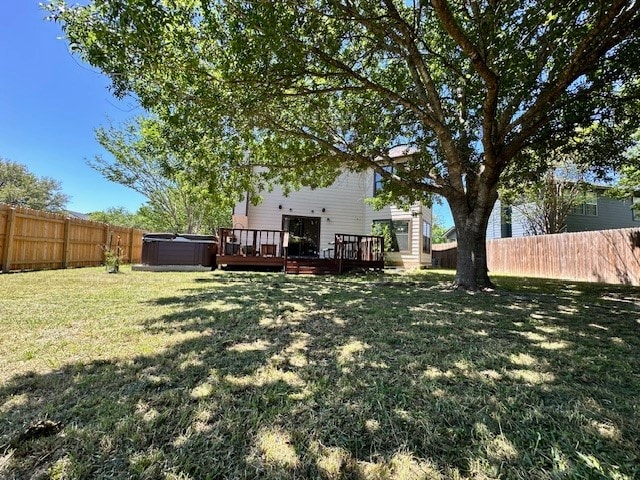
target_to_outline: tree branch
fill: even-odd
[[[505,158],[509,159],[519,151],[529,138],[546,119],[547,114],[551,107],[573,82],[585,74],[594,71],[599,65],[596,61],[619,43],[619,35],[625,36],[640,28],[640,17],[638,13],[640,6],[636,3],[625,12],[628,2],[624,0],[613,1],[608,11],[597,19],[595,26],[576,48],[566,65],[556,76],[555,82],[550,80],[538,96],[534,104],[520,117],[506,128],[505,135],[519,127],[520,131],[506,149]],[[610,31],[617,27],[615,32]]]
[[[495,167],[498,161],[498,153],[496,149],[497,127],[496,119],[497,115],[498,95],[500,84],[499,76],[490,67],[485,56],[467,36],[455,19],[446,0],[430,0],[435,12],[447,32],[461,48],[470,60],[474,68],[484,81],[487,89],[483,105],[482,123],[483,127],[482,140],[486,165],[491,168]]]

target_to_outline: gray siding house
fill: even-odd
[[[640,227],[640,213],[632,209],[632,199],[622,200],[614,199],[604,195],[605,189],[600,188],[585,197],[585,202],[576,206],[568,217],[566,232],[575,232]],[[491,214],[487,230],[487,239],[491,239],[526,236],[527,232],[524,220],[518,209],[505,206],[498,200]]]

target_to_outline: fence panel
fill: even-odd
[[[441,268],[456,268],[457,262],[457,242],[449,242],[451,243],[433,244],[432,247],[432,262],[434,267]]]
[[[62,268],[64,240],[64,217],[48,213],[31,211],[23,209],[16,209],[12,234],[8,240],[12,245],[11,258],[11,269],[34,270]]]
[[[560,279],[618,284],[640,285],[640,229],[618,229],[608,230],[504,239],[489,241],[487,245],[488,263],[490,271],[522,276],[536,276]]]
[[[13,208],[8,205],[0,204],[0,258],[3,272],[14,270],[37,270],[101,265],[104,261],[104,248],[111,240],[114,247],[117,237],[120,236],[120,246],[125,262],[140,262],[141,256],[143,231],[124,227],[111,226],[106,224],[66,217],[62,215],[22,208]]]
[[[521,276],[530,276],[589,282],[601,282],[615,284],[640,285],[640,229],[636,228],[621,229],[509,238],[487,241],[488,268],[490,272]],[[451,265],[451,259],[455,257],[456,249],[454,244],[433,245],[434,259],[440,258],[440,266],[447,268],[455,268],[455,260]]]

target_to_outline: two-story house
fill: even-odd
[[[565,232],[575,232],[640,227],[640,212],[631,208],[633,201],[639,202],[640,198],[620,200],[605,196],[606,187],[594,187],[591,191],[584,194],[582,202],[574,206],[567,218]],[[526,236],[530,234],[527,229],[527,224],[521,212],[517,206],[505,206],[498,200],[495,205],[489,220],[487,231],[487,239],[491,239]]]
[[[246,197],[235,206],[232,219],[233,229],[247,229],[257,231],[282,231],[288,233],[288,256],[331,258],[335,253],[335,234],[362,235],[379,235],[383,231],[387,240],[384,250],[385,264],[414,268],[431,265],[431,232],[432,216],[430,207],[416,203],[407,210],[393,206],[388,206],[376,211],[366,200],[373,197],[381,184],[381,177],[372,170],[362,172],[343,172],[330,187],[313,189],[305,187],[286,196],[281,189],[276,187],[273,191],[260,193],[263,199],[259,205],[252,205]],[[402,157],[407,155],[406,147],[395,147],[389,154],[394,161],[402,161]]]

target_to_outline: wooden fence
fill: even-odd
[[[66,217],[67,216],[23,208],[14,208],[8,205],[0,204],[0,249],[1,271],[57,269],[72,267],[97,266],[104,263],[104,245],[115,245],[119,235],[123,261],[133,263],[140,262],[142,247],[142,231],[131,228],[114,226],[102,223]]]
[[[636,228],[622,229],[498,239],[487,241],[488,268],[490,272],[521,276],[530,276],[592,282],[601,282],[615,284],[640,285],[640,229]],[[433,245],[435,263],[445,268],[455,268],[455,244]]]
[[[435,268],[456,268],[457,254],[457,242],[448,242],[450,243],[432,244],[432,263]]]

